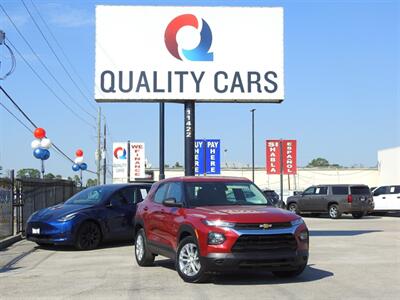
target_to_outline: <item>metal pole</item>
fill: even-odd
[[[106,123],[104,119],[104,128],[103,145],[103,177],[103,184],[106,184],[106,173],[107,169],[106,160]]]
[[[254,183],[255,177],[255,160],[254,155],[255,157],[254,140],[254,113],[256,109],[251,109],[252,117],[252,180]]]
[[[131,152],[130,141],[128,141],[127,146],[128,144],[127,159],[127,182],[130,182],[130,173],[131,165],[130,167],[131,161],[130,157]]]
[[[15,200],[15,189],[14,191],[15,185],[15,177],[14,170],[10,170],[11,189],[11,232],[13,236],[14,234],[14,224],[15,218],[14,214]]]
[[[165,179],[165,126],[165,104],[164,102],[160,102],[159,107],[159,180],[161,180]]]
[[[97,184],[100,184],[100,180],[101,162],[101,109],[99,106],[98,111],[98,130],[97,143],[98,141],[97,150]]]
[[[81,173],[83,173],[81,168],[80,171],[80,186],[82,189],[83,185],[83,174]]]
[[[281,138],[279,143],[280,159],[280,189],[281,201],[283,201],[283,143]]]
[[[45,169],[44,164],[44,160],[41,160],[41,169],[42,179],[44,179]]]
[[[195,103],[192,101],[186,101],[184,104],[184,125],[185,147],[185,176],[194,176],[195,172],[194,171],[194,152],[195,130]]]

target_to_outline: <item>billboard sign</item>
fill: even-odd
[[[217,175],[221,173],[220,158],[220,140],[214,139],[210,139],[206,140],[195,140],[195,174],[198,175],[206,174],[209,175]]]
[[[139,178],[143,178],[142,179],[146,177],[145,170],[145,144],[143,143],[130,143],[130,181],[134,181]]]
[[[273,175],[274,174],[281,174],[281,167],[284,174],[297,174],[297,144],[296,140],[266,140],[266,168],[267,174]],[[281,145],[282,147],[282,167],[280,163]]]
[[[95,80],[96,88],[95,99],[99,102],[112,102],[135,101],[139,102],[166,101],[176,102],[190,100],[202,102],[281,102],[284,98],[284,56],[283,7],[202,7],[120,6],[98,5],[96,9],[96,61]]]
[[[128,174],[128,143],[124,142],[115,142],[117,143],[113,143],[113,182],[126,182],[126,181]]]

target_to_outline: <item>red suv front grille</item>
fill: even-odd
[[[277,234],[275,235],[243,235],[239,237],[234,245],[231,249],[232,253],[237,252],[243,253],[246,252],[263,252],[276,253],[284,251],[292,251],[297,249],[297,243],[294,236],[291,234]]]
[[[264,229],[263,225],[265,224],[263,223],[237,223],[234,228],[238,230],[257,230]],[[276,223],[268,223],[269,227],[267,228],[268,230],[273,229],[277,229],[288,228],[292,227],[292,224],[289,222],[278,222]]]

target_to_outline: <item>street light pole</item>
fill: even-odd
[[[252,117],[252,180],[254,183],[255,177],[255,169],[254,152],[255,154],[254,145],[254,113],[256,109],[251,109]]]

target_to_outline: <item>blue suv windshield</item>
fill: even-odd
[[[76,194],[64,203],[68,205],[74,204],[89,205],[94,205],[98,204],[104,199],[105,195],[108,192],[106,188],[102,187],[93,187],[84,190]]]

